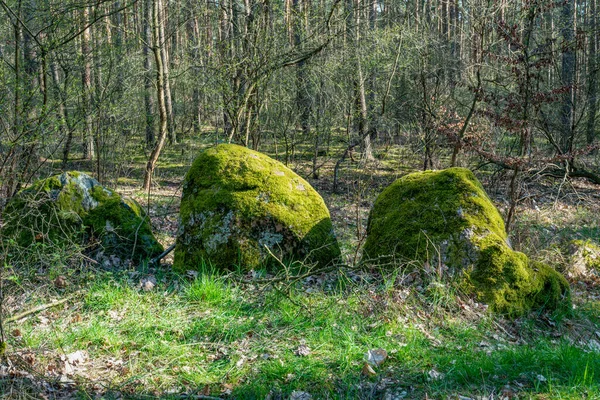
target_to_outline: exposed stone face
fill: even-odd
[[[2,236],[13,238],[20,247],[27,247],[35,243],[44,243],[50,246],[77,245],[86,248],[95,240],[99,240],[104,254],[137,261],[159,254],[163,249],[152,234],[148,218],[143,210],[135,200],[122,197],[112,190],[102,187],[98,181],[81,172],[71,171],[41,180],[16,195],[8,204],[5,211],[5,225]]]
[[[493,310],[507,314],[518,315],[537,307],[557,308],[568,303],[568,285],[563,276],[548,266],[530,261],[524,254],[512,250],[507,239],[503,219],[471,171],[461,168],[451,168],[446,170],[417,172],[400,178],[382,192],[377,199],[369,217],[363,262],[376,263],[392,257],[400,261],[418,260],[444,272],[444,276],[461,280],[463,287],[490,305]]]
[[[203,152],[197,157],[185,178],[180,211],[180,226],[175,253],[174,268],[181,271],[197,269],[205,262],[224,269],[237,266],[247,270],[263,266],[278,265],[273,255],[284,261],[300,261],[317,262],[324,265],[333,262],[341,255],[326,206],[320,195],[303,179],[279,162],[265,155],[237,145],[223,144]]]

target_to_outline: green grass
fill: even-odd
[[[505,321],[491,316],[476,304],[463,302],[452,290],[439,283],[430,284],[420,291],[372,277],[374,283],[357,285],[340,275],[326,278],[327,284],[305,286],[298,284],[288,291],[260,283],[247,282],[237,275],[227,278],[208,273],[191,280],[165,273],[156,273],[157,286],[147,292],[137,286],[144,274],[127,272],[120,274],[99,273],[81,296],[62,309],[48,310],[8,326],[8,331],[20,330],[21,338],[9,337],[9,354],[27,349],[37,354],[36,364],[32,366],[39,376],[48,375],[48,366],[60,359],[60,355],[86,349],[90,359],[84,363],[85,370],[74,374],[82,399],[97,392],[91,383],[101,381],[107,386],[100,391],[107,396],[166,396],[184,393],[198,393],[235,398],[264,398],[268,393],[287,395],[296,390],[309,392],[315,398],[382,398],[385,394],[406,392],[408,398],[488,395],[506,390],[506,385],[523,397],[556,398],[600,398],[600,354],[587,348],[569,333],[569,327],[596,316],[594,329],[598,330],[598,301],[546,325],[534,316],[516,321]],[[390,354],[372,377],[363,376],[361,372],[367,350],[383,348]],[[310,347],[310,354],[302,357],[295,352],[302,345]]]

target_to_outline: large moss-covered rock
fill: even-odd
[[[163,249],[152,234],[149,220],[141,207],[135,200],[126,198],[109,189],[102,187],[98,181],[85,174],[73,171],[54,176],[38,181],[28,188],[19,192],[7,205],[4,216],[5,224],[2,233],[3,238],[10,238],[21,248],[42,244],[50,248],[76,245],[82,248],[93,246],[96,241],[100,242],[104,254],[117,256],[121,258],[138,260],[159,254]]]
[[[265,155],[237,145],[223,144],[205,151],[197,157],[185,178],[180,210],[180,229],[175,250],[174,268],[182,271],[199,268],[203,262],[208,262],[219,268],[238,266],[246,270],[276,264],[273,255],[284,262],[295,260],[315,262],[325,265],[333,262],[339,257],[340,252],[333,230],[328,210],[322,198],[307,182],[281,163]]]
[[[471,171],[461,168],[452,168],[441,171],[426,171],[409,174],[397,180],[379,195],[370,214],[364,251],[363,261],[373,263],[391,257],[401,260],[418,260],[444,272],[446,276],[455,277],[461,280],[467,290],[475,294],[495,311],[513,315],[519,315],[533,308],[544,307],[552,309],[569,304],[569,291],[567,282],[562,275],[546,265],[530,261],[525,254],[512,250],[508,242],[503,219]]]

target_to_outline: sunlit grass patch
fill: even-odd
[[[316,398],[377,398],[406,392],[406,398],[488,395],[510,390],[522,396],[544,395],[548,398],[572,398],[586,394],[592,399],[599,390],[600,354],[587,344],[599,328],[597,320],[575,341],[569,326],[580,324],[597,314],[598,303],[559,320],[544,315],[542,322],[535,316],[514,321],[506,321],[490,315],[480,306],[460,297],[453,289],[437,283],[418,289],[376,279],[371,283],[356,284],[346,280],[344,285],[327,290],[300,282],[287,290],[278,290],[276,285],[254,282],[237,275],[226,277],[206,271],[194,279],[178,277],[167,272],[155,271],[156,286],[146,291],[139,283],[147,275],[134,272],[116,274],[100,273],[79,298],[71,300],[68,307],[45,311],[9,325],[9,332],[19,328],[20,337],[9,336],[10,352],[30,351],[36,354],[36,361],[31,367],[42,376],[53,376],[48,367],[67,355],[82,349],[90,359],[73,367],[75,372],[65,378],[79,381],[79,390],[92,395],[98,391],[91,382],[103,381],[112,392],[133,395],[206,394],[234,398],[263,398],[269,394],[288,396],[294,391],[304,391]],[[386,350],[388,359],[374,368],[375,376],[363,374],[366,352],[379,348]]]

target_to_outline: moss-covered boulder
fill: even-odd
[[[459,279],[465,288],[490,306],[493,311],[513,315],[519,315],[533,308],[544,307],[554,309],[569,304],[569,287],[563,276],[546,265],[530,261],[523,253],[513,251],[508,242],[503,219],[471,171],[461,168],[451,168],[446,170],[417,172],[404,176],[385,189],[378,197],[369,216],[366,241],[363,252],[363,260],[367,263],[377,263],[392,257],[399,260],[418,260],[429,265],[447,276]]]
[[[334,234],[328,210],[322,198],[307,182],[281,163],[261,153],[237,145],[223,144],[202,152],[194,162],[185,178],[180,210],[180,230],[177,240],[174,258],[174,268],[181,271],[198,269],[204,261],[223,269],[237,266],[247,270],[278,263],[273,256],[285,262],[298,260],[318,263],[324,265],[334,262],[341,254]]]
[[[3,239],[11,239],[15,245],[24,248],[36,245],[48,248],[75,246],[85,249],[91,247],[95,249],[100,245],[103,254],[138,261],[161,253],[163,249],[152,234],[149,220],[141,207],[135,200],[126,198],[109,189],[102,187],[98,181],[83,173],[73,171],[54,176],[38,181],[28,188],[21,191],[7,203],[4,215],[5,222],[2,232]]]

